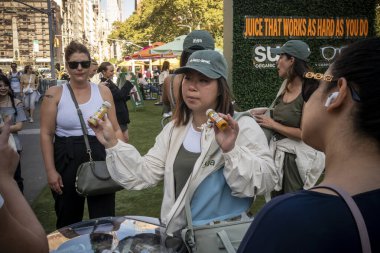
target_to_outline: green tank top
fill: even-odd
[[[284,102],[283,99],[283,95],[280,96],[276,99],[274,107],[273,112],[272,118],[277,122],[281,123],[283,125],[290,127],[299,128],[301,123],[302,111],[304,102],[301,93],[297,96],[297,98],[292,101],[288,103]]]
[[[175,186],[175,198],[177,199],[182,190],[186,183],[189,177],[192,172],[194,165],[196,161],[200,155],[200,153],[194,153],[189,151],[184,148],[183,144],[182,144],[178,152],[175,160],[173,165],[173,169]]]

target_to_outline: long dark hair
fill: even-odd
[[[219,95],[217,99],[217,105],[215,109],[218,112],[225,114],[229,114],[233,117],[234,113],[233,98],[232,93],[226,80],[222,77],[217,79],[218,85],[218,93]],[[185,125],[190,121],[191,110],[187,106],[183,99],[182,92],[182,82],[179,89],[179,95],[177,101],[176,108],[175,112],[173,116],[175,126]]]
[[[162,71],[164,71],[169,70],[170,66],[170,62],[168,61],[164,61],[162,67]]]
[[[304,74],[307,72],[311,71],[311,67],[308,65],[306,61],[302,60],[290,55],[286,53],[282,54],[288,59],[292,58],[293,57],[294,59],[294,63],[289,69],[287,75],[287,82],[285,88],[287,90],[288,90],[288,86],[296,77],[300,77],[303,83],[304,82],[314,82],[310,79],[308,79],[304,78]]]
[[[360,98],[360,102],[355,103],[356,108],[351,115],[353,115],[354,129],[361,134],[375,139],[380,148],[380,110],[377,109],[379,105],[380,95],[380,38],[372,38],[356,42],[343,49],[340,54],[332,65],[331,70],[334,80],[344,76],[347,81],[352,90],[356,92]],[[325,92],[329,92],[337,84],[334,82],[328,85]]]
[[[98,73],[100,73],[106,70],[107,70],[107,69],[108,66],[112,66],[113,65],[109,62],[102,62],[99,66],[97,72]]]
[[[6,86],[8,86],[9,90],[8,95],[10,98],[12,106],[13,107],[15,111],[15,115],[17,116],[17,110],[15,105],[14,96],[14,92],[12,88],[9,80],[5,75],[1,74],[0,75],[0,81],[3,81]]]

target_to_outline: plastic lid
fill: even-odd
[[[104,101],[103,104],[105,106],[108,108],[111,108],[111,105],[108,101]]]
[[[209,109],[206,111],[206,115],[209,115],[210,112],[214,112],[214,110],[213,109]]]

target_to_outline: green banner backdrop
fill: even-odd
[[[290,39],[299,39],[305,41],[311,48],[310,65],[314,71],[324,72],[328,66],[336,57],[342,48],[356,40],[375,36],[375,10],[376,0],[343,0],[339,1],[323,0],[314,0],[308,1],[300,0],[233,0],[233,88],[238,106],[244,110],[255,107],[264,106],[269,106],[276,94],[282,81],[278,76],[275,64],[276,58],[270,54],[269,49],[281,45]]]

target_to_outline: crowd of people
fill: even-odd
[[[279,56],[277,66],[278,76],[284,80],[271,106],[262,110],[236,111],[232,92],[228,83],[228,67],[225,57],[215,50],[215,42],[208,31],[197,30],[190,33],[184,41],[180,67],[169,75],[169,64],[164,63],[159,79],[162,90],[164,113],[172,112],[170,121],[158,135],[152,148],[143,156],[128,140],[128,110],[126,103],[137,89],[126,77],[121,88],[114,80],[114,67],[110,62],[96,63],[83,43],[72,41],[65,50],[66,69],[70,77],[70,82],[47,89],[41,108],[41,146],[48,182],[54,201],[58,229],[82,220],[86,198],[90,219],[115,215],[115,193],[86,197],[79,196],[75,189],[75,179],[78,166],[89,159],[81,125],[74,102],[76,100],[84,118],[87,119],[107,100],[111,105],[106,116],[94,125],[85,123],[94,161],[106,161],[111,178],[126,189],[137,190],[152,187],[163,181],[164,189],[160,219],[168,235],[174,236],[187,225],[185,202],[190,199],[191,218],[194,226],[241,219],[249,210],[256,196],[263,195],[269,201],[254,219],[239,248],[239,252],[359,252],[362,246],[356,225],[345,203],[330,190],[312,188],[320,179],[322,185],[333,185],[347,192],[359,207],[367,228],[372,252],[380,252],[379,233],[380,220],[377,214],[380,210],[380,176],[379,172],[380,152],[379,116],[376,110],[380,95],[379,76],[380,38],[360,40],[346,47],[325,73],[314,73],[308,63],[310,48],[304,41],[291,40],[271,52]],[[0,188],[0,220],[19,221],[18,213],[9,213],[16,203],[24,205],[21,194],[11,198],[16,182],[21,186],[17,177],[18,157],[9,162],[9,157],[16,157],[20,146],[13,152],[6,143],[11,132],[18,146],[17,134],[26,118],[25,111],[33,118],[33,109],[24,98],[31,100],[37,84],[29,66],[20,77],[13,70],[9,78],[0,74],[0,110],[8,112],[0,138],[0,150],[9,154],[0,164]],[[45,244],[40,227],[29,207],[29,219],[37,235],[24,243],[35,243],[38,238],[42,248]],[[211,108],[228,124],[224,130],[212,123],[206,113]],[[187,252],[183,243],[172,249],[177,252]],[[27,97],[23,88],[32,89]],[[139,72],[139,83],[145,80]],[[27,110],[23,110],[23,104],[29,105]],[[263,130],[271,130],[267,136]]]

